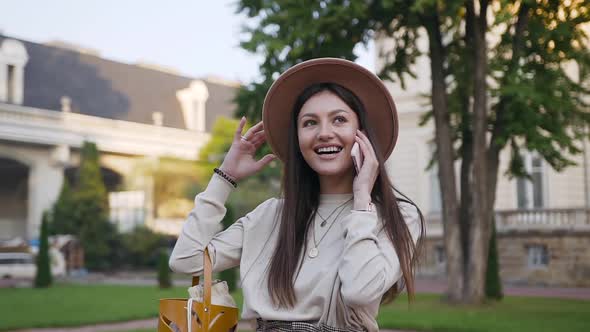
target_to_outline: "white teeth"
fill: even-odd
[[[319,153],[330,152],[337,152],[341,151],[342,148],[334,146],[330,146],[332,147],[324,147],[317,149],[318,154]]]

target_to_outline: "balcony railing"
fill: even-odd
[[[498,211],[495,213],[496,217],[496,224],[498,231],[521,230],[590,230],[590,209],[582,208],[561,208],[559,209],[526,209]]]
[[[556,231],[560,230],[569,231],[590,231],[590,209],[580,208],[567,208],[551,209],[548,208],[544,209],[529,209],[505,210],[495,211],[495,217],[497,230],[499,233],[513,231]],[[426,216],[426,236],[431,237],[442,236],[443,231],[440,214],[432,214]]]

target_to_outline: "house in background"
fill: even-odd
[[[506,281],[516,283],[575,286],[590,286],[590,143],[586,141],[579,144],[584,153],[571,158],[578,164],[558,173],[535,153],[525,153],[524,159],[532,180],[521,178],[510,179],[505,175],[510,157],[510,149],[505,149],[501,154],[495,209],[501,277]],[[430,60],[426,57],[420,57],[415,66],[416,78],[407,77],[405,90],[399,83],[387,82],[397,107],[400,124],[399,138],[395,149],[388,163],[394,185],[418,204],[425,216],[427,223],[425,253],[419,272],[422,276],[441,277],[445,275],[445,254],[442,235],[441,200],[437,167],[427,168],[434,150],[434,121],[419,127],[420,118],[431,108],[428,96],[431,88],[430,71]],[[390,49],[391,40],[384,38],[376,40],[376,49]],[[420,46],[423,51],[427,50],[427,39],[422,37]],[[376,68],[383,68],[384,59],[376,58]],[[575,67],[570,67],[571,73],[575,76]],[[461,164],[457,163],[457,173]]]
[[[196,161],[200,149],[210,137],[209,133],[217,116],[232,117],[234,109],[233,97],[240,84],[213,78],[198,79],[184,76],[170,70],[152,65],[121,63],[101,58],[97,52],[62,43],[39,44],[0,35],[0,240],[20,237],[31,240],[37,237],[42,213],[53,205],[60,191],[64,177],[72,177],[79,162],[79,150],[85,140],[95,142],[101,154],[101,170],[109,195],[112,219],[119,224],[119,229],[126,230],[145,222],[154,229],[175,234],[180,226],[178,221],[158,221],[153,210],[153,181],[149,178],[135,179],[131,186],[126,180],[135,172],[137,164],[164,156]]]

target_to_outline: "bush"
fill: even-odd
[[[36,260],[36,264],[37,268],[36,275],[34,282],[34,286],[38,288],[45,288],[51,286],[52,282],[52,278],[50,261],[49,252],[49,243],[48,238],[49,234],[48,227],[48,218],[49,216],[47,212],[45,212],[42,219],[40,237],[40,245],[38,254]]]
[[[135,228],[129,233],[120,234],[120,244],[119,259],[122,264],[130,267],[139,268],[156,268],[159,263],[160,248],[167,245],[167,237],[163,235],[155,233],[146,227],[140,226]]]
[[[169,255],[165,249],[161,249],[159,252],[158,265],[158,282],[160,288],[169,288],[172,286],[170,269],[169,266]]]
[[[488,257],[485,288],[486,297],[490,299],[495,299],[499,300],[503,298],[503,294],[502,290],[501,279],[499,273],[499,267],[497,247],[495,220],[492,224],[492,232],[490,240],[489,252]]]

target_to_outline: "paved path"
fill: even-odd
[[[541,297],[560,298],[571,299],[590,300],[590,288],[583,288],[549,287],[518,286],[506,284],[503,287],[504,294],[511,296],[532,296]],[[418,293],[430,293],[441,294],[445,292],[447,288],[445,280],[436,280],[416,279],[416,289]]]

